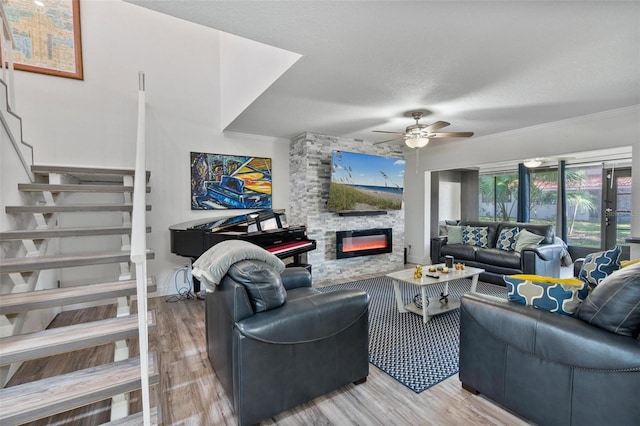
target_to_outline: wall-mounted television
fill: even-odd
[[[331,180],[328,207],[330,211],[375,211],[398,210],[402,208],[402,203],[405,167],[405,159],[399,158],[341,151],[333,151],[331,162]]]

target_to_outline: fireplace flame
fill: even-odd
[[[385,235],[375,235],[373,236],[368,236],[345,238],[343,241],[343,252],[352,252],[364,250],[369,250],[376,249],[387,248],[387,243]]]

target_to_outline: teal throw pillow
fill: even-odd
[[[462,242],[463,244],[481,247],[488,247],[488,227],[475,227],[467,225],[467,226],[462,227]]]
[[[496,245],[497,248],[502,250],[509,251],[514,251],[516,244],[517,236],[519,233],[519,227],[504,227],[500,232]]]
[[[588,286],[581,280],[572,278],[566,279],[559,279],[548,277],[544,277],[521,275],[514,275],[512,276],[504,276],[504,280],[506,284],[508,293],[508,300],[517,303],[534,307],[538,309],[569,316],[574,314],[582,302],[588,296]]]
[[[596,286],[609,275],[619,269],[620,269],[620,264],[621,248],[617,246],[612,249],[589,254],[585,258],[579,273],[578,277],[587,283],[591,288]]]
[[[531,232],[523,228],[516,236],[516,240],[515,251],[519,253],[520,252],[525,249],[532,248],[537,248],[539,244],[544,238],[544,237],[537,234]]]
[[[458,226],[446,226],[447,230],[447,244],[461,244],[462,242],[462,227]]]

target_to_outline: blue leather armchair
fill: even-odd
[[[288,268],[281,274],[270,271],[271,267],[258,260],[243,260],[232,265],[216,290],[206,294],[206,328],[208,357],[233,406],[240,425],[253,424],[353,382],[357,384],[365,381],[369,371],[368,354],[368,294],[361,290],[346,290],[322,293],[311,287],[311,274],[304,268]],[[279,291],[278,276],[286,293]]]

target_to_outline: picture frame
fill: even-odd
[[[191,152],[190,156],[191,168],[191,210],[243,209],[265,209],[272,208],[272,162],[271,158],[237,155],[232,155]]]
[[[6,0],[4,8],[14,40],[13,59],[14,69],[68,78],[83,80],[80,14],[79,0]],[[7,59],[3,54],[3,62]]]

